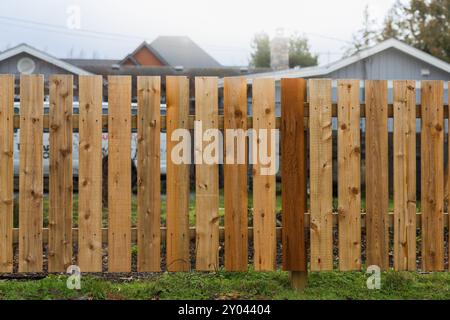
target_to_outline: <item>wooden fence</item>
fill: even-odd
[[[190,271],[191,265],[190,240],[195,239],[195,270],[211,272],[220,268],[219,253],[224,242],[224,268],[229,271],[246,271],[249,266],[249,242],[252,246],[253,267],[259,272],[277,269],[277,240],[281,239],[283,270],[305,273],[309,264],[311,271],[360,270],[363,265],[378,265],[384,270],[389,268],[390,249],[395,270],[416,270],[416,252],[420,252],[423,271],[443,271],[445,256],[444,228],[448,225],[448,215],[444,213],[444,119],[449,116],[443,104],[443,81],[422,81],[421,86],[421,101],[416,101],[415,81],[393,81],[393,104],[388,104],[387,81],[367,81],[365,85],[365,103],[360,103],[360,81],[338,80],[337,85],[337,104],[332,102],[332,80],[310,80],[307,93],[307,81],[300,79],[282,79],[281,84],[281,118],[275,118],[275,83],[273,79],[255,79],[252,88],[252,117],[247,116],[247,83],[245,78],[229,78],[224,81],[224,112],[219,116],[217,78],[195,78],[195,116],[189,114],[189,86],[187,77],[166,77],[167,115],[160,116],[161,86],[160,77],[137,77],[138,116],[131,115],[131,76],[112,76],[108,78],[109,115],[102,115],[103,78],[99,76],[80,76],[79,81],[79,114],[72,114],[73,77],[65,75],[54,75],[49,78],[49,115],[43,113],[44,79],[42,75],[23,75],[20,79],[20,115],[14,114],[14,75],[0,75],[0,273],[10,273],[15,270],[14,247],[18,242],[18,273],[42,272],[46,254],[49,272],[64,272],[69,265],[78,264],[83,272],[101,272],[106,250],[108,272],[132,272],[132,244],[137,243],[137,270],[141,272],[160,272],[163,255],[167,271]],[[282,229],[276,226],[276,175],[261,175],[258,165],[253,166],[253,225],[249,226],[247,164],[224,164],[224,227],[219,226],[219,182],[218,165],[197,164],[195,181],[196,223],[195,231],[189,226],[190,165],[173,163],[169,158],[176,144],[169,138],[177,128],[193,129],[195,120],[203,121],[203,129],[281,129]],[[137,228],[133,228],[131,221],[132,196],[131,192],[130,153],[132,128],[138,131],[138,161]],[[43,168],[42,149],[44,128],[50,131],[49,227],[43,229]],[[20,128],[19,229],[13,229],[13,131]],[[102,228],[102,132],[106,128],[109,134],[108,183],[108,229]],[[72,131],[79,130],[78,228],[72,226],[73,185],[72,172]],[[161,227],[160,130],[167,130],[166,227]],[[388,118],[394,118],[394,213],[390,215],[388,205]],[[421,214],[416,213],[416,118],[421,118]],[[365,174],[366,178],[365,203],[366,212],[362,214],[360,118],[365,118],[366,130]],[[338,168],[332,167],[332,117],[338,118]],[[333,212],[332,170],[338,170],[338,213]],[[334,249],[336,225],[338,247]],[[420,227],[420,242],[415,236]],[[309,144],[309,159],[305,156]]]

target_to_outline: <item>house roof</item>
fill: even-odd
[[[79,59],[70,58],[66,59],[60,59],[72,65],[73,65],[82,69],[85,69],[89,67],[98,66],[110,67],[116,64],[119,64],[120,60],[114,59]]]
[[[148,45],[155,51],[165,60],[169,66],[181,66],[185,68],[220,68],[221,64],[217,61],[187,36],[160,36]]]
[[[162,64],[167,65],[171,65],[164,58],[163,56],[159,54],[159,52],[154,49],[148,42],[145,41],[139,45],[133,52],[125,57],[125,58],[118,62],[121,65],[127,61],[127,60],[131,60],[135,65],[139,66],[139,63],[135,60],[134,56],[143,48],[145,48],[149,50]]]
[[[87,71],[69,63],[65,61],[54,57],[44,52],[34,48],[26,44],[21,44],[17,46],[7,50],[0,53],[0,62],[14,56],[22,53],[26,53],[37,58],[47,62],[76,75],[91,75],[91,73]]]
[[[395,39],[389,39],[370,48],[361,51],[352,56],[343,59],[327,65],[323,66],[303,68],[298,68],[257,74],[247,76],[248,83],[250,83],[256,78],[270,77],[279,80],[282,78],[304,78],[324,76],[362,60],[388,49],[394,48],[406,54],[410,55],[431,65],[446,72],[450,73],[450,64],[435,57]],[[223,85],[223,81],[219,81],[219,85]]]

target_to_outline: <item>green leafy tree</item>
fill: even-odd
[[[297,33],[294,33],[289,40],[289,65],[291,69],[297,66],[303,67],[314,66],[318,64],[318,55],[313,55],[310,51],[309,43],[307,38],[301,36]]]
[[[379,36],[379,41],[385,40],[389,38],[395,38],[450,63],[450,0],[410,0],[406,2],[397,1],[386,18],[382,29]]]
[[[308,39],[299,35],[298,33],[293,33],[289,39],[289,66],[292,68],[296,66],[307,67],[317,65],[318,60],[318,56],[311,54]],[[270,68],[270,39],[267,33],[262,32],[255,35],[252,41],[251,46],[253,50],[251,54],[250,65],[257,68]]]
[[[253,52],[251,53],[251,57],[250,66],[258,68],[270,68],[270,40],[268,34],[264,32],[262,32],[255,35],[252,41],[251,48],[252,46]]]

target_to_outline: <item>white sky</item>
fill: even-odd
[[[143,40],[151,41],[159,35],[186,35],[190,37],[224,65],[247,65],[250,53],[250,43],[254,34],[262,30],[273,36],[278,28],[283,28],[288,36],[293,30],[304,34],[310,39],[312,51],[320,54],[320,63],[322,64],[339,59],[352,34],[361,27],[364,7],[368,4],[373,18],[380,24],[396,0],[219,0],[49,0],[1,0],[0,5],[0,50],[25,42],[58,57],[66,57],[103,58],[120,59],[130,52]],[[75,32],[67,28],[69,15],[67,11],[72,6],[78,6],[80,10],[81,31]],[[113,34],[108,36],[90,31]],[[331,40],[332,37],[344,41]],[[27,21],[33,21],[39,24],[32,24]]]

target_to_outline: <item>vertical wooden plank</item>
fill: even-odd
[[[324,79],[322,80],[310,80],[310,187],[310,193],[311,223],[310,229],[311,237],[311,271],[328,271],[333,270],[333,249],[332,226],[332,111],[331,88],[331,80]]]
[[[73,75],[52,75],[49,80],[50,92],[49,128],[50,158],[49,187],[49,232],[48,255],[48,272],[65,272],[72,263],[72,193],[73,189],[72,164],[72,126],[73,92]]]
[[[253,83],[253,134],[257,135],[257,143],[253,143],[253,148],[255,148],[258,155],[257,159],[253,158],[253,199],[254,249],[254,262],[256,271],[271,271],[276,269],[276,214],[275,210],[276,200],[276,179],[275,174],[268,174],[268,172],[264,172],[268,165],[264,165],[261,156],[261,150],[267,150],[266,155],[271,157],[272,153],[276,152],[272,146],[272,131],[275,130],[275,84],[273,79],[255,79]]]
[[[177,135],[177,129],[183,129],[187,130],[188,126],[189,106],[189,81],[187,77],[183,77],[167,76],[166,81],[167,111],[167,165],[166,169],[167,197],[167,215],[166,219],[167,235],[166,248],[167,270],[171,272],[180,271],[190,271],[190,254],[189,249],[190,245],[189,230],[189,164],[185,162],[180,163],[174,162],[174,157],[185,156],[191,158],[190,150],[191,142],[187,141],[188,150],[180,151],[179,144],[183,144],[183,139]],[[189,156],[183,153],[189,151]]]
[[[282,237],[283,259],[283,269],[287,271],[307,271],[307,266],[304,227],[304,215],[306,211],[305,141],[304,114],[304,103],[306,95],[306,80],[302,79],[281,79],[281,107],[282,129],[281,133],[282,145],[282,151],[281,155],[282,163],[282,222],[283,228]]]
[[[360,141],[360,117],[359,80],[339,80],[338,83],[338,191],[339,236],[339,269],[342,271],[358,271],[361,267],[361,194],[360,161],[361,148]]]
[[[196,141],[195,153],[196,159],[196,269],[199,271],[211,271],[218,270],[219,265],[218,261],[219,247],[219,216],[218,212],[219,202],[219,181],[218,172],[219,150],[219,135],[207,134],[213,130],[218,131],[218,90],[216,77],[195,77],[195,99],[196,121],[201,123],[202,130],[196,133],[202,138],[201,141]],[[204,134],[208,139],[203,140]]]
[[[388,130],[387,125],[388,117],[387,94],[387,81],[366,81],[365,86],[366,108],[366,150],[365,155],[366,185],[366,256],[366,266],[376,265],[385,270],[389,269],[388,226],[387,216],[388,214]]]
[[[247,129],[247,85],[245,77],[237,77],[235,78],[225,78],[224,83],[224,111],[225,147],[224,184],[225,210],[225,269],[228,271],[246,271],[248,268],[248,206],[247,171],[248,169],[246,151],[247,153],[247,143],[245,132]],[[226,130],[231,130],[238,135],[242,133],[245,137],[239,136],[236,138],[227,137]],[[244,153],[243,158],[239,156],[239,150]],[[227,159],[233,160],[232,165]]]
[[[79,182],[78,197],[78,209],[79,217],[78,224],[79,228],[78,241],[78,263],[82,272],[102,272],[102,226],[102,100],[103,80],[101,76],[79,76],[79,111],[80,115],[79,122],[79,165],[78,178]]]
[[[13,271],[13,206],[14,202],[13,187],[14,169],[13,165],[14,137],[13,125],[14,107],[14,85],[15,79],[14,75],[0,75],[0,273],[9,273]]]
[[[393,140],[394,146],[394,256],[394,269],[397,271],[412,271],[416,270],[416,102],[415,81],[393,81],[394,136]]]
[[[20,99],[21,103],[20,108],[20,150],[19,205],[19,272],[41,272],[43,268],[43,252],[42,239],[43,217],[43,115],[44,89],[44,77],[41,75],[21,75],[20,82]]]
[[[108,126],[109,137],[108,156],[108,206],[109,210],[108,249],[108,266],[110,272],[131,272],[131,77],[127,76],[108,76],[109,92],[109,103]]]
[[[422,220],[422,267],[424,271],[444,271],[444,266],[443,205],[444,187],[444,166],[443,145],[444,141],[443,98],[443,81],[422,81],[421,86],[422,111],[421,142],[421,198]]]
[[[160,233],[160,205],[161,184],[160,179],[161,175],[160,168],[160,95],[161,81],[160,77],[138,77],[138,82],[137,86],[138,94],[138,201],[138,271],[143,272],[159,272],[161,268],[160,255],[161,242]]]

